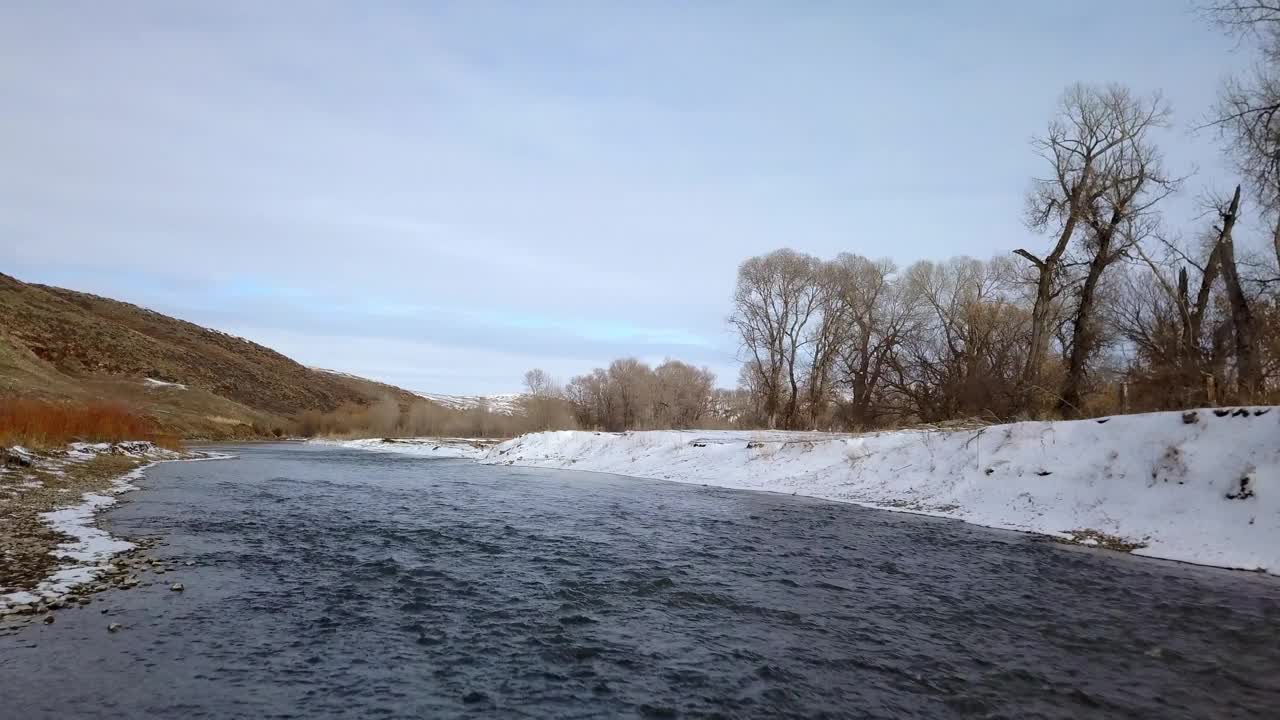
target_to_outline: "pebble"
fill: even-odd
[[[184,591],[184,585],[181,583],[174,583],[170,588],[170,590],[176,592],[180,592]]]
[[[52,614],[48,614],[43,618],[42,622],[45,624],[51,624],[55,622],[55,616]]]

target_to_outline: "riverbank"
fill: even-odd
[[[329,438],[314,438],[307,441],[312,444],[328,445],[379,452],[386,452],[444,459],[466,459],[479,460],[485,457],[501,441],[489,439],[440,437],[442,438],[370,438],[346,440]]]
[[[984,526],[1042,534],[1085,545],[1097,545],[1141,555],[1228,568],[1280,572],[1280,410],[1258,407],[1133,415],[1082,421],[1026,422],[960,430],[911,430],[858,435],[733,431],[665,431],[614,433],[571,431],[529,434],[486,450],[458,454],[485,463],[603,472],[637,477],[802,495],[878,508],[948,517]],[[372,442],[382,451],[409,451],[410,445]]]
[[[148,442],[75,443],[59,449],[39,452],[20,447],[0,448],[0,616],[38,613],[62,604],[69,596],[131,582],[123,567],[112,563],[115,556],[137,549],[135,543],[116,538],[94,526],[95,514],[115,503],[117,496],[132,489],[145,468],[158,462],[225,457],[217,453],[167,450]]]

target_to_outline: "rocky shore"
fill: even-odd
[[[51,451],[34,451],[20,447],[0,448],[0,623],[39,615],[46,622],[54,621],[51,612],[65,607],[89,605],[93,594],[117,587],[132,587],[144,582],[140,573],[162,574],[175,568],[145,556],[145,551],[157,541],[146,539],[128,541],[111,536],[94,526],[95,514],[114,503],[117,495],[132,489],[144,468],[157,462],[222,457],[213,453],[168,450],[143,441],[115,443],[77,443]]]

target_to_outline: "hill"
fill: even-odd
[[[447,408],[464,412],[481,408],[498,415],[513,416],[520,413],[520,402],[524,396],[519,393],[509,393],[489,395],[452,395],[436,393],[414,392],[417,396]]]
[[[121,402],[144,411],[169,430],[187,437],[242,437],[291,427],[292,419],[306,411],[328,412],[345,405],[367,405],[388,396],[404,404],[417,397],[396,387],[353,376],[317,372],[265,346],[128,303],[66,289],[26,283],[0,273],[0,396],[18,396],[57,400]]]

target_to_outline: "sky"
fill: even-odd
[[[519,2],[131,1],[0,0],[0,273],[122,299],[265,344],[309,365],[351,372],[422,391],[467,394],[518,391],[524,371],[539,366],[563,380],[619,357],[675,358],[713,369],[724,387],[736,383],[738,346],[727,324],[736,269],[748,257],[786,246],[823,257],[848,252],[905,263],[963,255],[982,258],[1049,244],[1023,223],[1024,193],[1046,168],[1029,143],[1049,122],[1062,89],[1074,82],[1123,82],[1139,93],[1162,91],[1174,110],[1174,125],[1159,138],[1172,171],[1193,175],[1167,207],[1170,226],[1194,226],[1202,196],[1235,182],[1212,133],[1191,131],[1205,119],[1223,79],[1250,66],[1249,49],[1222,35],[1180,0],[1044,2]]]

